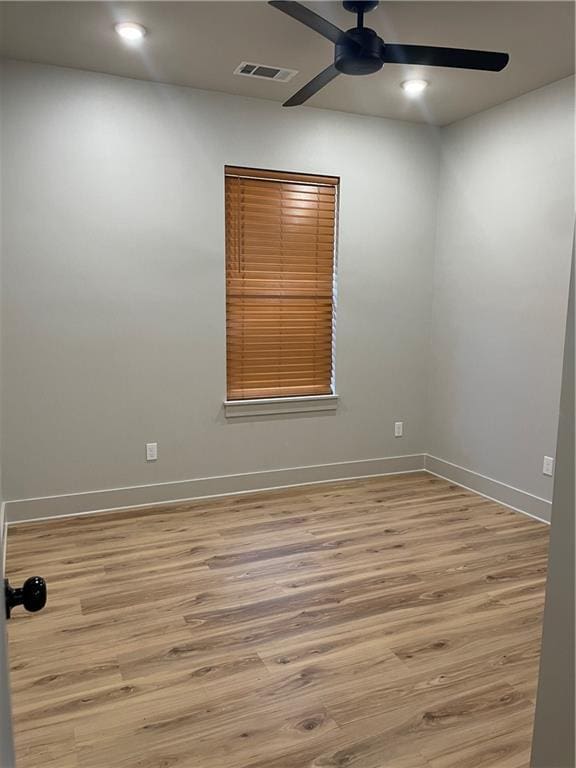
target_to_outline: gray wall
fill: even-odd
[[[52,67],[8,63],[3,107],[4,205],[4,472],[7,499],[413,453],[422,451],[427,338],[423,332],[430,315],[438,158],[437,134],[426,126],[315,110],[281,110],[277,104]],[[225,318],[223,169],[228,164],[341,175],[338,313],[336,375],[341,404],[337,414],[226,422],[221,413],[225,387]],[[144,463],[144,442],[159,441],[159,462]],[[393,421],[405,419],[405,438],[393,438]]]
[[[571,286],[566,335],[557,453],[557,466],[555,474],[549,564],[540,673],[531,768],[573,768],[576,763],[575,744],[575,604],[574,576],[575,572],[575,465],[574,348],[575,340],[574,291],[575,269],[573,256]]]
[[[427,446],[431,454],[549,500],[552,496],[552,479],[542,474],[543,455],[554,456],[555,451],[564,330],[574,218],[574,79],[568,78],[451,126],[442,132],[442,161],[434,288]]]
[[[573,222],[573,79],[563,80],[443,130],[440,147],[438,132],[424,126],[310,109],[281,111],[277,104],[52,67],[8,62],[3,93],[3,218],[4,492],[11,499],[426,452],[549,500],[553,482],[542,474],[542,458],[555,452],[564,320]],[[334,174],[342,176],[336,372],[341,403],[337,413],[226,421],[222,412],[225,380],[223,167],[225,163]],[[159,441],[159,462],[144,462],[144,442]],[[405,438],[393,439],[394,420],[405,420]]]

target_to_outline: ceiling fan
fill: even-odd
[[[289,0],[270,0],[269,4],[315,31],[335,44],[334,63],[327,67],[282,105],[288,107],[301,105],[340,74],[355,75],[366,75],[379,71],[385,63],[447,67],[498,72],[505,68],[509,60],[509,55],[504,53],[441,47],[385,43],[374,30],[364,26],[364,14],[372,10],[379,4],[378,0],[347,0],[342,4],[346,10],[358,15],[356,26],[346,31],[340,29],[324,18],[297,2]]]

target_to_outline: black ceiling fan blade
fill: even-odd
[[[334,43],[345,33],[329,21],[297,2],[289,0],[269,0],[269,5],[274,7],[317,32]]]
[[[505,53],[415,45],[385,44],[382,55],[383,61],[387,63],[410,64],[447,67],[498,72],[505,68],[509,60],[509,55]]]
[[[315,77],[283,104],[284,107],[298,106],[302,104],[314,95],[341,73],[336,68],[333,63]]]

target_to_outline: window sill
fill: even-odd
[[[272,398],[246,400],[224,401],[225,418],[231,418],[253,416],[261,416],[283,414],[294,414],[316,412],[333,411],[337,409],[339,399],[338,395],[317,395],[319,396]]]

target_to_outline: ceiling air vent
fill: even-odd
[[[243,62],[234,70],[234,75],[242,75],[244,76],[281,82],[286,82],[292,79],[298,72],[297,70],[275,67],[255,63]]]

